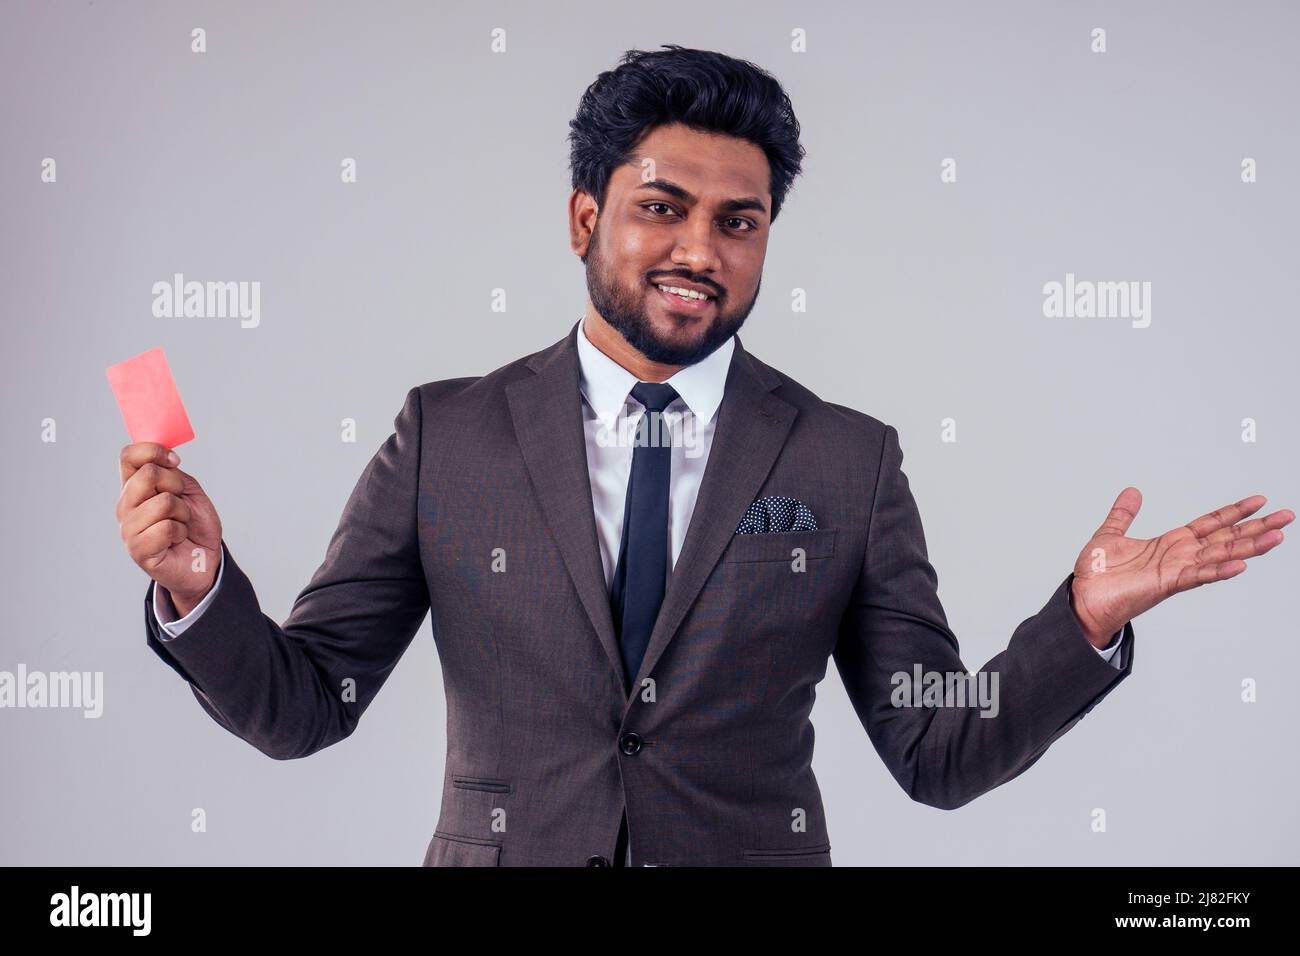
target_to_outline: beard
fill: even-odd
[[[667,339],[658,333],[648,314],[646,299],[653,288],[646,280],[633,289],[620,284],[613,270],[608,268],[599,253],[598,224],[592,235],[587,256],[583,257],[589,296],[595,309],[607,323],[619,332],[629,344],[650,361],[672,366],[690,366],[708,357],[741,328],[755,305],[761,285],[761,277],[753,295],[747,303],[729,314],[723,309],[723,297],[715,301],[713,318],[697,343],[683,345]]]

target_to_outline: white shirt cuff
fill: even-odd
[[[1121,656],[1117,653],[1123,642],[1123,628],[1116,633],[1120,636],[1118,640],[1112,639],[1115,642],[1106,648],[1094,648],[1101,657],[1118,669],[1121,669]]]
[[[178,618],[176,610],[167,591],[157,587],[157,582],[153,583],[153,606],[155,618],[163,633],[161,639],[165,642],[178,637],[199,618],[212,601],[220,586],[224,569],[224,541],[220,549],[218,573],[213,586],[198,604],[186,616]]]

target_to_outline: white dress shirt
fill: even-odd
[[[583,398],[583,422],[592,501],[606,584],[611,586],[621,542],[625,502],[637,426],[645,407],[629,394],[639,380],[593,345],[582,327],[577,336],[580,388]],[[683,544],[707,463],[735,341],[733,336],[704,360],[680,370],[667,380],[679,396],[663,410],[663,418],[672,437],[669,512],[670,545],[666,572],[670,576]],[[177,637],[200,617],[219,589],[224,568],[224,549],[214,586],[187,616],[179,618],[165,591],[154,588],[154,611],[166,642]],[[1096,649],[1103,659],[1120,668],[1120,639],[1105,649]]]

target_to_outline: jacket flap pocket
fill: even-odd
[[[489,867],[499,866],[501,844],[495,842],[450,834],[440,831],[436,831],[426,850],[423,866],[430,867],[462,866]]]
[[[509,793],[511,789],[508,781],[491,778],[474,777],[461,775],[453,775],[452,780],[453,787],[460,789],[475,790],[504,793]]]
[[[830,843],[824,843],[817,846],[801,849],[772,850],[766,849],[752,849],[743,851],[743,858],[747,866],[830,866]]]

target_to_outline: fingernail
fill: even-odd
[[[169,463],[174,466],[178,464],[180,460],[178,455],[173,451],[169,451],[167,457]]]

